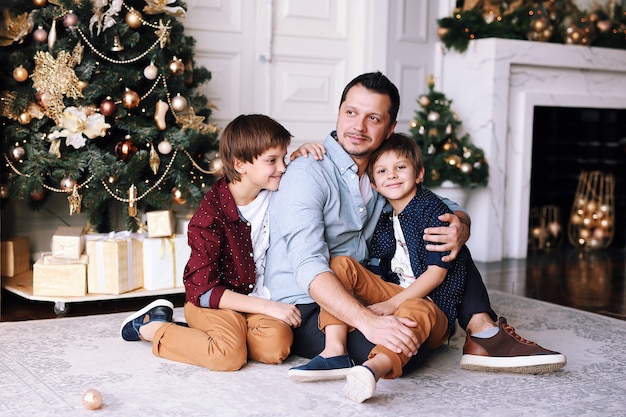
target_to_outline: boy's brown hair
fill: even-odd
[[[230,182],[236,182],[241,179],[240,175],[235,169],[235,159],[251,163],[264,152],[271,148],[278,147],[283,147],[287,148],[290,144],[292,135],[279,123],[268,116],[260,114],[252,114],[250,115],[240,115],[229,123],[222,132],[219,146],[220,156],[222,163],[222,175]]]
[[[424,168],[422,151],[415,141],[403,134],[397,133],[394,132],[380,147],[371,154],[367,168],[367,173],[372,183],[374,182],[373,171],[373,166],[383,153],[392,151],[401,156],[407,158],[414,168],[416,175],[420,175],[423,168]]]

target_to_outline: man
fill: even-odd
[[[274,194],[270,207],[270,247],[267,254],[266,283],[273,300],[296,304],[301,311],[302,325],[294,330],[292,353],[311,359],[324,349],[324,335],[318,328],[319,307],[358,330],[349,333],[347,343],[349,355],[357,363],[365,362],[374,344],[380,344],[394,352],[410,356],[422,352],[411,329],[416,323],[401,317],[375,315],[346,291],[329,267],[330,256],[348,255],[364,263],[368,258],[367,242],[371,237],[385,202],[383,198],[373,191],[365,171],[371,154],[393,133],[400,102],[398,90],[382,73],[365,73],[352,80],[345,88],[342,94],[336,128],[325,140],[326,154],[322,160],[311,158],[298,158],[289,165],[278,192]],[[504,370],[523,373],[547,372],[564,367],[566,360],[564,355],[548,350],[518,336],[502,317],[495,323],[497,316],[490,306],[488,295],[476,268],[468,273],[463,299],[458,314],[459,325],[468,332],[461,367],[477,370]],[[451,251],[447,260],[453,260],[469,237],[470,219],[459,207],[449,202],[454,215],[446,214],[439,218],[451,226],[425,230],[425,239],[440,244],[427,246],[428,250]],[[340,363],[341,357],[327,358],[318,357],[316,372],[350,366]],[[422,354],[411,360],[416,366]]]

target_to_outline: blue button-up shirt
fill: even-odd
[[[320,273],[331,271],[329,264],[330,256],[348,255],[362,262],[368,257],[366,237],[371,236],[385,201],[376,191],[366,205],[360,191],[356,164],[330,134],[323,143],[327,152],[322,161],[300,157],[290,163],[277,192],[273,195],[270,205],[270,247],[267,254],[265,282],[270,291],[272,300],[295,304],[313,303],[307,291],[311,282]]]
[[[357,165],[348,153],[340,146],[331,133],[324,142],[326,153],[322,161],[300,157],[290,163],[281,181],[279,189],[272,197],[270,205],[270,247],[267,253],[265,276],[265,284],[270,291],[272,300],[295,304],[305,304],[315,302],[308,294],[309,285],[316,276],[324,272],[331,272],[329,265],[330,256],[348,255],[362,262],[368,259],[367,243],[371,237],[385,202],[384,198],[374,190],[371,198],[366,204],[360,191]]]

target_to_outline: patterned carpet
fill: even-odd
[[[287,368],[307,361],[295,356],[282,366],[250,363],[239,372],[219,373],[154,357],[148,343],[123,341],[118,334],[120,324],[127,313],[21,322],[0,323],[0,416],[190,416],[406,416],[626,416],[626,322],[607,317],[493,291],[492,302],[497,312],[506,317],[522,336],[568,355],[568,364],[563,370],[547,375],[521,375],[474,372],[459,368],[464,333],[460,330],[450,343],[432,356],[425,366],[398,379],[379,381],[375,397],[362,404],[353,403],[341,394],[343,382],[293,383],[287,377]],[[82,407],[82,393],[89,388],[99,389],[105,402],[100,410],[89,411]]]

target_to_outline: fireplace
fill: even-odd
[[[614,175],[614,235],[610,248],[626,248],[626,109],[600,109],[540,106],[534,108],[532,158],[530,192],[530,207],[554,206],[559,208],[562,230],[566,230],[581,170],[588,172],[597,171]],[[567,245],[567,236],[564,236],[564,245]]]
[[[536,107],[603,109],[626,110],[626,51],[604,48],[555,44],[493,38],[472,41],[467,52],[445,51],[442,61],[441,81],[438,88],[452,100],[452,110],[458,113],[464,130],[469,134],[476,145],[484,149],[490,165],[490,179],[487,187],[473,190],[467,208],[472,218],[472,237],[468,243],[475,259],[482,262],[498,261],[505,258],[525,258],[527,253],[531,179],[534,116]],[[562,212],[564,220],[570,215]]]

